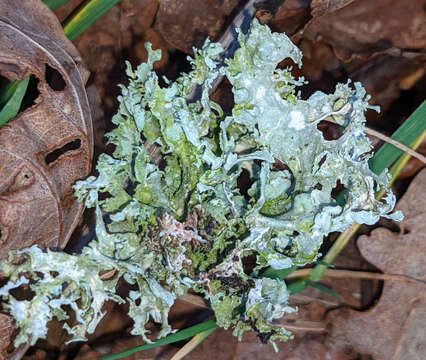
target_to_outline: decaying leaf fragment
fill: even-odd
[[[12,317],[2,313],[0,313],[0,359],[5,359],[8,357],[7,350],[8,347],[12,338],[13,330],[13,319]]]
[[[418,58],[421,62],[426,44],[426,18],[424,10],[424,3],[420,1],[390,0],[378,0],[374,1],[366,0],[320,0],[311,2],[311,10],[312,20],[305,26],[304,35],[312,40],[322,38],[326,43],[331,44],[337,57],[343,61],[347,62],[356,57],[367,58],[377,53],[387,52],[392,55],[398,54],[412,58]]]
[[[202,45],[206,37],[217,38],[220,33],[226,25],[226,19],[238,4],[238,0],[212,1],[186,0],[165,0],[160,2],[159,8],[156,17],[156,28],[169,43],[178,49],[186,53],[191,53],[194,45],[198,47]]]
[[[364,133],[364,113],[370,106],[365,91],[359,83],[339,84],[333,94],[317,92],[304,101],[295,89],[304,83],[303,79],[294,79],[289,69],[276,69],[278,63],[288,57],[300,66],[302,54],[286,35],[274,33],[254,20],[248,35],[238,34],[240,47],[231,59],[221,62],[221,46],[207,40],[202,48],[194,51],[191,72],[183,75],[174,82],[164,79],[166,86],[161,87],[152,66],[162,55],[147,43],[148,61],[134,70],[128,65],[129,85],[122,87],[118,112],[112,120],[117,127],[107,135],[115,149],[112,155],[102,154],[97,163],[98,176],[75,183],[76,195],[89,207],[95,207],[97,216],[96,239],[79,254],[73,255],[41,250],[35,246],[10,253],[10,258],[23,257],[25,261],[18,265],[12,261],[0,261],[0,271],[10,278],[0,291],[6,307],[15,318],[20,329],[16,344],[26,341],[33,343],[46,335],[46,324],[53,317],[68,318],[61,306],[68,305],[76,312],[76,323],[63,326],[73,336],[69,341],[84,340],[86,333],[92,333],[103,315],[102,306],[106,300],[129,303],[129,315],[135,321],[132,333],[149,342],[145,325],[151,320],[162,325],[159,338],[173,332],[166,317],[176,298],[190,289],[204,296],[210,303],[219,326],[232,329],[239,339],[246,330],[255,330],[262,342],[288,339],[292,334],[274,321],[295,310],[288,305],[289,295],[285,281],[262,277],[262,271],[268,267],[280,269],[307,264],[315,260],[324,237],[334,231],[341,231],[354,222],[372,224],[382,216],[400,220],[400,213],[391,213],[396,199],[389,190],[383,202],[375,200],[375,191],[386,186],[389,174],[374,175],[368,168],[371,145]],[[232,85],[235,103],[231,113],[225,114],[219,105],[209,99],[209,89],[215,79],[223,74]],[[343,127],[341,137],[332,141],[325,140],[317,125],[328,116]],[[9,291],[27,283],[35,294],[31,301],[18,301]],[[137,287],[125,300],[114,293],[119,278]],[[339,204],[333,197],[333,192],[340,182],[347,190],[345,204]],[[196,85],[203,87],[200,101],[186,101]],[[145,144],[158,147],[161,153],[160,161],[153,161]],[[105,270],[116,270],[116,277],[103,281],[100,276]],[[250,185],[248,189],[239,188],[239,178],[246,176]],[[247,257],[255,258],[255,267],[249,269],[244,265]]]
[[[19,1],[5,0],[0,2],[0,74],[10,80],[21,79],[30,74],[37,85],[38,96],[29,107],[19,114],[6,125],[0,128],[0,257],[6,257],[9,250],[26,247],[36,244],[42,247],[64,247],[84,207],[76,201],[73,194],[72,185],[76,180],[85,177],[89,173],[92,154],[92,136],[90,111],[84,87],[88,74],[76,49],[66,38],[58,20],[42,2],[37,0]]]
[[[370,309],[362,312],[348,309],[340,309],[330,312],[327,319],[331,326],[331,331],[328,337],[333,346],[344,348],[354,348],[359,352],[372,355],[375,360],[386,360],[390,359],[401,360],[422,359],[426,358],[426,350],[424,346],[424,338],[426,326],[426,286],[424,282],[426,278],[426,268],[424,257],[426,250],[426,225],[424,220],[426,215],[426,168],[415,177],[406,193],[396,206],[404,212],[405,218],[400,226],[402,232],[394,233],[384,228],[375,229],[369,237],[363,236],[358,239],[358,245],[363,257],[386,273],[393,274],[402,274],[423,281],[418,283],[406,282],[385,282],[381,296],[377,304]]]

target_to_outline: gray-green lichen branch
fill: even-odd
[[[371,145],[364,133],[364,112],[371,107],[361,84],[339,84],[333,94],[315,93],[307,100],[302,100],[295,89],[304,83],[304,79],[294,79],[289,69],[277,69],[277,64],[288,57],[300,66],[302,54],[286,35],[273,33],[255,20],[248,35],[239,34],[240,47],[225,65],[220,65],[221,46],[207,41],[191,60],[193,70],[162,88],[151,66],[162,56],[147,43],[149,58],[134,71],[128,66],[129,85],[122,88],[118,113],[112,118],[116,128],[107,136],[116,149],[112,155],[102,154],[97,163],[98,176],[79,181],[75,186],[76,196],[89,207],[95,207],[97,215],[96,239],[79,254],[73,255],[41,250],[34,247],[11,253],[10,258],[23,257],[24,262],[2,261],[0,271],[11,279],[0,291],[6,309],[13,315],[20,330],[14,344],[35,341],[46,336],[46,324],[54,317],[64,321],[68,316],[62,306],[69,305],[75,312],[76,324],[64,326],[71,336],[70,341],[84,340],[86,333],[92,333],[103,316],[102,306],[106,300],[130,303],[129,314],[134,321],[132,334],[140,335],[149,343],[145,323],[152,320],[163,325],[159,338],[173,332],[166,319],[176,297],[192,289],[209,300],[219,326],[232,327],[239,338],[245,330],[255,329],[263,341],[286,340],[292,335],[273,321],[296,310],[288,306],[288,292],[284,281],[260,277],[264,268],[284,269],[309,263],[315,260],[323,240],[330,232],[341,231],[353,223],[373,224],[382,216],[398,219],[400,213],[390,214],[396,200],[389,190],[384,202],[375,200],[374,191],[387,185],[388,174],[375,175],[368,168]],[[210,100],[208,91],[214,79],[225,75],[233,87],[235,104],[231,114],[224,114],[219,105]],[[316,125],[328,116],[344,128],[338,140],[326,141]],[[125,300],[114,293],[119,278],[138,287]],[[31,300],[18,301],[8,290],[28,285],[35,295]],[[340,182],[346,190],[345,204],[339,204],[333,197],[333,191]],[[203,91],[200,101],[188,102],[187,98],[195,84],[202,85]],[[112,269],[118,274],[111,280],[101,280],[100,273]],[[159,147],[162,159],[152,159],[147,147]],[[245,176],[249,186],[245,189],[239,186],[239,179]],[[249,269],[246,263],[250,257],[255,263]]]

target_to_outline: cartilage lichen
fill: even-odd
[[[263,270],[269,267],[280,270],[309,263],[316,259],[323,240],[330,232],[341,231],[354,223],[373,224],[382,216],[396,218],[399,214],[389,215],[396,199],[389,190],[384,202],[374,198],[375,190],[387,186],[388,174],[374,175],[368,167],[371,145],[364,133],[364,112],[371,107],[360,83],[338,84],[333,94],[315,93],[306,100],[301,99],[295,89],[304,83],[303,79],[294,79],[289,69],[277,69],[277,64],[288,57],[300,66],[302,54],[286,35],[274,33],[254,20],[248,35],[239,34],[240,47],[224,65],[220,60],[221,46],[207,41],[191,60],[193,71],[162,87],[151,67],[162,56],[147,43],[148,61],[133,70],[128,66],[129,85],[122,87],[118,112],[112,120],[116,127],[107,137],[116,148],[112,155],[102,154],[97,163],[98,176],[77,182],[74,188],[78,199],[97,211],[96,238],[80,254],[46,251],[34,247],[12,252],[10,258],[20,255],[26,260],[18,264],[3,259],[0,271],[11,279],[0,290],[4,306],[15,318],[19,331],[14,344],[33,343],[46,336],[46,324],[54,317],[64,321],[68,316],[62,306],[67,304],[75,313],[75,325],[63,325],[71,335],[70,341],[84,340],[87,333],[92,333],[103,316],[102,306],[106,300],[129,303],[129,315],[134,321],[132,334],[140,335],[149,343],[144,325],[151,320],[162,325],[158,338],[173,332],[168,323],[168,313],[176,298],[191,289],[205,297],[210,303],[219,326],[234,328],[234,334],[240,337],[245,330],[254,329],[262,339],[287,340],[291,333],[273,322],[295,309],[288,306],[288,293],[285,281],[262,277]],[[208,91],[214,79],[223,74],[232,83],[235,104],[231,114],[226,114],[209,98]],[[342,135],[336,140],[326,141],[316,125],[327,117],[342,126]],[[27,283],[35,295],[31,300],[18,300],[8,291]],[[124,300],[114,292],[119,278],[138,287]],[[339,182],[346,190],[344,205],[338,203],[331,193]],[[200,100],[188,103],[187,99],[195,83],[203,86]],[[243,192],[237,183],[244,169],[250,185]],[[117,275],[111,280],[101,280],[100,271],[115,269]],[[161,160],[153,159],[148,148],[160,148]],[[250,257],[256,261],[249,270],[244,263]]]

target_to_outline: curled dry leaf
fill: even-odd
[[[331,331],[328,338],[331,345],[347,349],[352,348],[363,353],[372,355],[375,360],[397,360],[426,359],[426,349],[424,345],[424,336],[426,329],[426,309],[425,284],[408,282],[385,282],[379,302],[369,310],[361,312],[348,309],[339,309],[330,312],[327,318]],[[405,195],[396,206],[405,214],[405,219],[401,224],[401,231],[398,235],[384,228],[380,228],[373,231],[370,237],[364,236],[359,238],[358,245],[363,257],[386,273],[401,274],[426,281],[426,268],[424,257],[426,250],[426,224],[424,220],[426,215],[426,168],[413,180]]]
[[[305,36],[314,39],[322,38],[333,47],[337,57],[344,61],[349,61],[354,56],[368,57],[378,52],[390,51],[394,54],[401,53],[411,57],[416,56],[421,56],[422,49],[426,47],[426,22],[423,1],[391,0],[359,0],[355,1],[347,0],[329,0],[325,1],[311,1],[311,14],[313,18],[307,25],[304,32]]]
[[[353,0],[312,0],[310,6],[312,10],[311,9],[311,14],[313,17],[317,17],[322,16],[326,14],[331,13],[342,8],[351,3],[355,1]]]
[[[60,24],[55,16],[40,0],[28,0],[21,2],[10,0],[2,0],[0,4],[0,74],[10,80],[23,79],[26,75],[31,75],[39,93],[33,104],[0,129],[0,257],[6,257],[9,250],[26,247],[37,244],[43,247],[64,247],[83,209],[83,205],[74,200],[72,185],[76,180],[87,176],[90,170],[93,138],[90,111],[84,87],[88,74],[76,49],[64,35]]]
[[[10,249],[21,248],[37,244],[43,247],[64,247],[83,209],[75,200],[71,186],[77,179],[87,176],[90,170],[93,140],[90,110],[84,87],[88,74],[76,49],[66,38],[57,19],[41,1],[29,0],[22,2],[3,0],[0,4],[0,74],[10,80],[22,79],[30,74],[36,87],[29,89],[29,93],[39,93],[29,106],[0,129],[0,257],[6,257]],[[0,313],[0,359],[14,355],[6,351],[13,333],[12,318]]]
[[[238,0],[210,1],[188,0],[162,0],[160,4],[155,24],[162,36],[174,47],[186,53],[191,53],[193,45],[200,48],[208,35],[213,40],[217,40],[226,27],[225,21],[229,21],[230,15],[239,2]]]

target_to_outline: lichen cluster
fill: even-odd
[[[232,329],[239,338],[245,330],[254,329],[264,341],[287,340],[291,333],[273,322],[295,309],[288,306],[288,293],[285,281],[263,277],[262,272],[269,267],[279,270],[307,264],[315,260],[323,240],[330,232],[341,231],[354,223],[373,224],[382,216],[397,218],[399,214],[388,215],[394,206],[394,196],[389,191],[384,201],[375,201],[374,192],[387,185],[388,173],[377,176],[368,168],[371,145],[364,133],[364,113],[370,106],[361,84],[339,84],[333,94],[315,93],[304,101],[295,89],[304,83],[303,79],[294,79],[289,68],[277,70],[277,64],[288,57],[300,66],[302,54],[286,35],[274,33],[254,20],[248,35],[239,34],[240,47],[232,58],[222,62],[220,45],[207,41],[201,50],[195,50],[191,72],[161,86],[152,66],[162,56],[147,43],[148,61],[134,70],[128,65],[129,85],[122,88],[118,113],[112,118],[116,127],[107,137],[115,149],[112,155],[102,154],[97,163],[97,174],[75,184],[76,196],[89,207],[95,207],[97,216],[96,238],[79,254],[43,251],[35,247],[12,252],[11,259],[20,255],[24,262],[1,261],[0,271],[11,279],[0,291],[5,306],[15,318],[20,331],[14,344],[35,341],[46,336],[46,324],[55,316],[61,320],[68,318],[62,305],[68,305],[75,313],[75,324],[63,326],[72,335],[71,341],[85,339],[86,333],[92,333],[103,316],[102,306],[106,300],[129,303],[129,315],[134,321],[132,334],[140,335],[149,343],[145,326],[149,320],[162,324],[159,338],[173,332],[168,323],[168,313],[176,298],[191,289],[209,300],[219,326]],[[223,74],[232,85],[235,104],[230,114],[224,114],[220,106],[209,98],[208,91],[214,79]],[[342,126],[342,134],[337,140],[327,141],[316,125],[326,118]],[[31,301],[17,299],[8,291],[27,283],[35,294]],[[138,287],[124,300],[114,292],[119,278]],[[344,205],[335,200],[334,190],[339,182],[345,189]],[[188,101],[195,85],[203,89],[198,101]],[[116,277],[102,281],[100,272],[115,269]],[[241,186],[242,178],[249,185]]]

